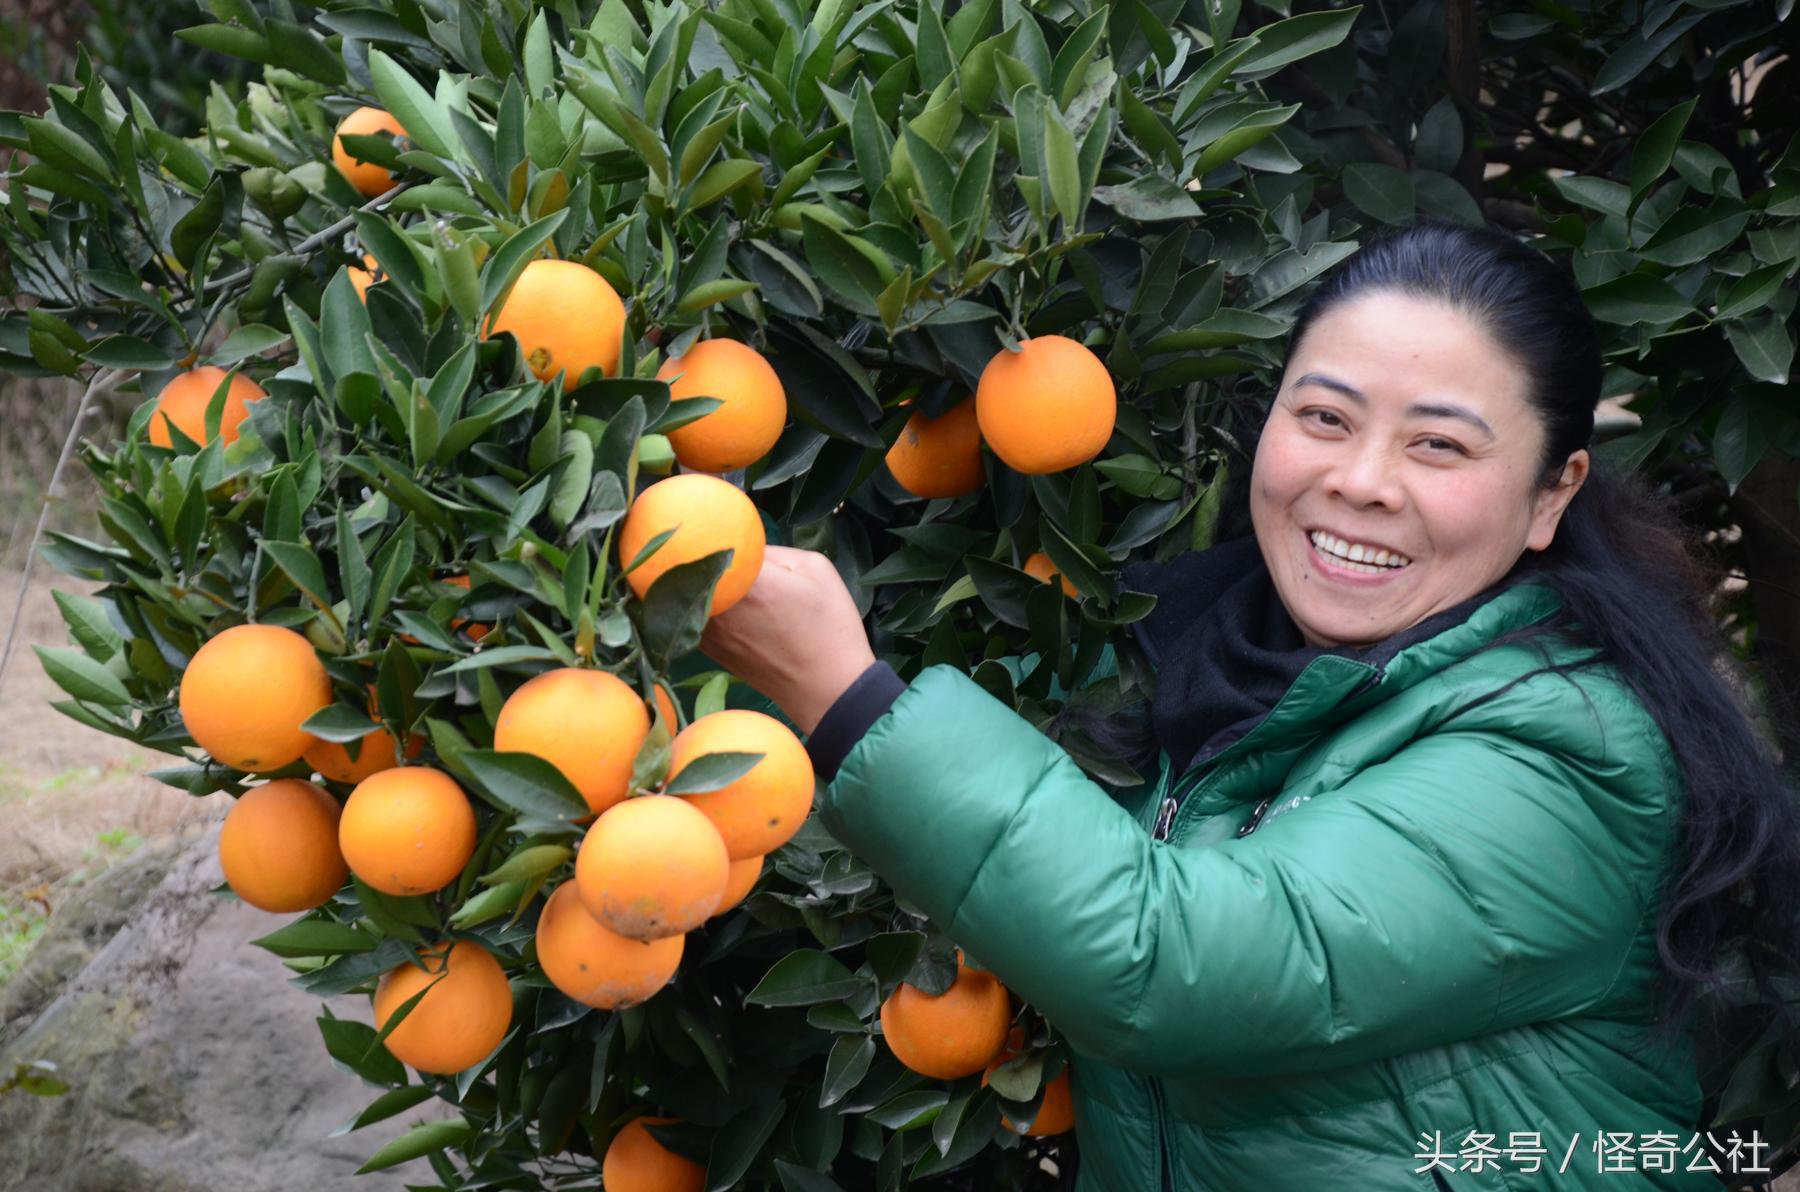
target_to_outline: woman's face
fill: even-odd
[[[1561,515],[1588,471],[1588,452],[1574,452],[1553,489],[1537,485],[1544,430],[1528,402],[1525,372],[1483,329],[1446,305],[1379,291],[1347,302],[1317,319],[1291,357],[1258,445],[1252,479],[1251,513],[1259,545],[1281,600],[1311,646],[1319,647],[1372,645],[1474,595],[1504,576],[1525,551],[1549,546]]]

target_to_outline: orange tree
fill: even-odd
[[[214,22],[181,31],[183,42],[262,65],[260,80],[208,95],[201,136],[178,139],[83,61],[41,115],[0,114],[0,142],[18,150],[0,226],[11,313],[0,319],[0,365],[140,388],[145,399],[120,437],[82,449],[102,489],[99,539],[52,534],[44,555],[99,591],[59,598],[74,644],[39,652],[76,720],[181,758],[163,781],[236,799],[221,849],[227,878],[246,901],[302,916],[261,941],[318,994],[371,993],[380,1029],[323,1016],[330,1053],[381,1091],[353,1127],[441,1098],[456,1110],[372,1156],[370,1168],[427,1155],[442,1187],[627,1186],[651,1173],[695,1187],[1028,1187],[1065,1178],[1073,1162],[1063,1050],[1051,1025],[1013,1001],[812,821],[757,838],[732,808],[787,808],[807,775],[790,733],[694,650],[707,615],[747,584],[765,538],[829,552],[901,673],[950,662],[1053,735],[1104,784],[1137,778],[1064,725],[1069,703],[1128,699],[1144,678],[1114,643],[1151,602],[1117,582],[1120,563],[1206,545],[1254,422],[1244,395],[1267,383],[1304,285],[1384,221],[1525,211],[1574,257],[1619,361],[1709,357],[1709,391],[1759,403],[1785,365],[1793,251],[1786,192],[1739,204],[1677,121],[1659,123],[1611,181],[1518,172],[1485,196],[1470,60],[1505,100],[1514,43],[1576,38],[1573,14],[1499,13],[1474,59],[1425,2],[1380,14],[1138,0],[1109,4],[623,0],[358,0],[302,10],[284,0],[210,0]],[[1791,1111],[1791,1059],[1758,1051],[1738,1070],[1720,1120]],[[1596,26],[1610,87],[1680,47]],[[1617,365],[1664,440],[1681,374]],[[1733,485],[1746,464],[1740,427],[1720,421],[1720,456]],[[1689,184],[1714,201],[1690,216]]]

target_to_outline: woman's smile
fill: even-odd
[[[1306,532],[1308,552],[1313,568],[1328,580],[1362,588],[1383,587],[1397,580],[1412,564],[1411,558],[1397,551],[1359,539],[1347,539],[1320,528]]]

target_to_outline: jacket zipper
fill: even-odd
[[[1158,1174],[1158,1186],[1161,1192],[1174,1192],[1172,1157],[1168,1140],[1166,1116],[1161,1081],[1154,1077],[1148,1077],[1155,1113]]]

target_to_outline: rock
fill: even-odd
[[[50,1060],[71,1091],[52,1098],[16,1092],[0,1098],[0,1166],[10,1186],[52,1192],[399,1192],[416,1163],[361,1177],[352,1174],[370,1154],[420,1120],[449,1115],[439,1101],[341,1138],[328,1137],[381,1092],[335,1066],[326,1053],[315,1022],[326,1004],[337,1017],[370,1020],[366,997],[323,1000],[293,987],[279,959],[247,943],[289,920],[210,893],[220,883],[215,826],[200,837],[147,849],[60,906],[26,966],[0,994],[0,1075],[30,1061]]]

